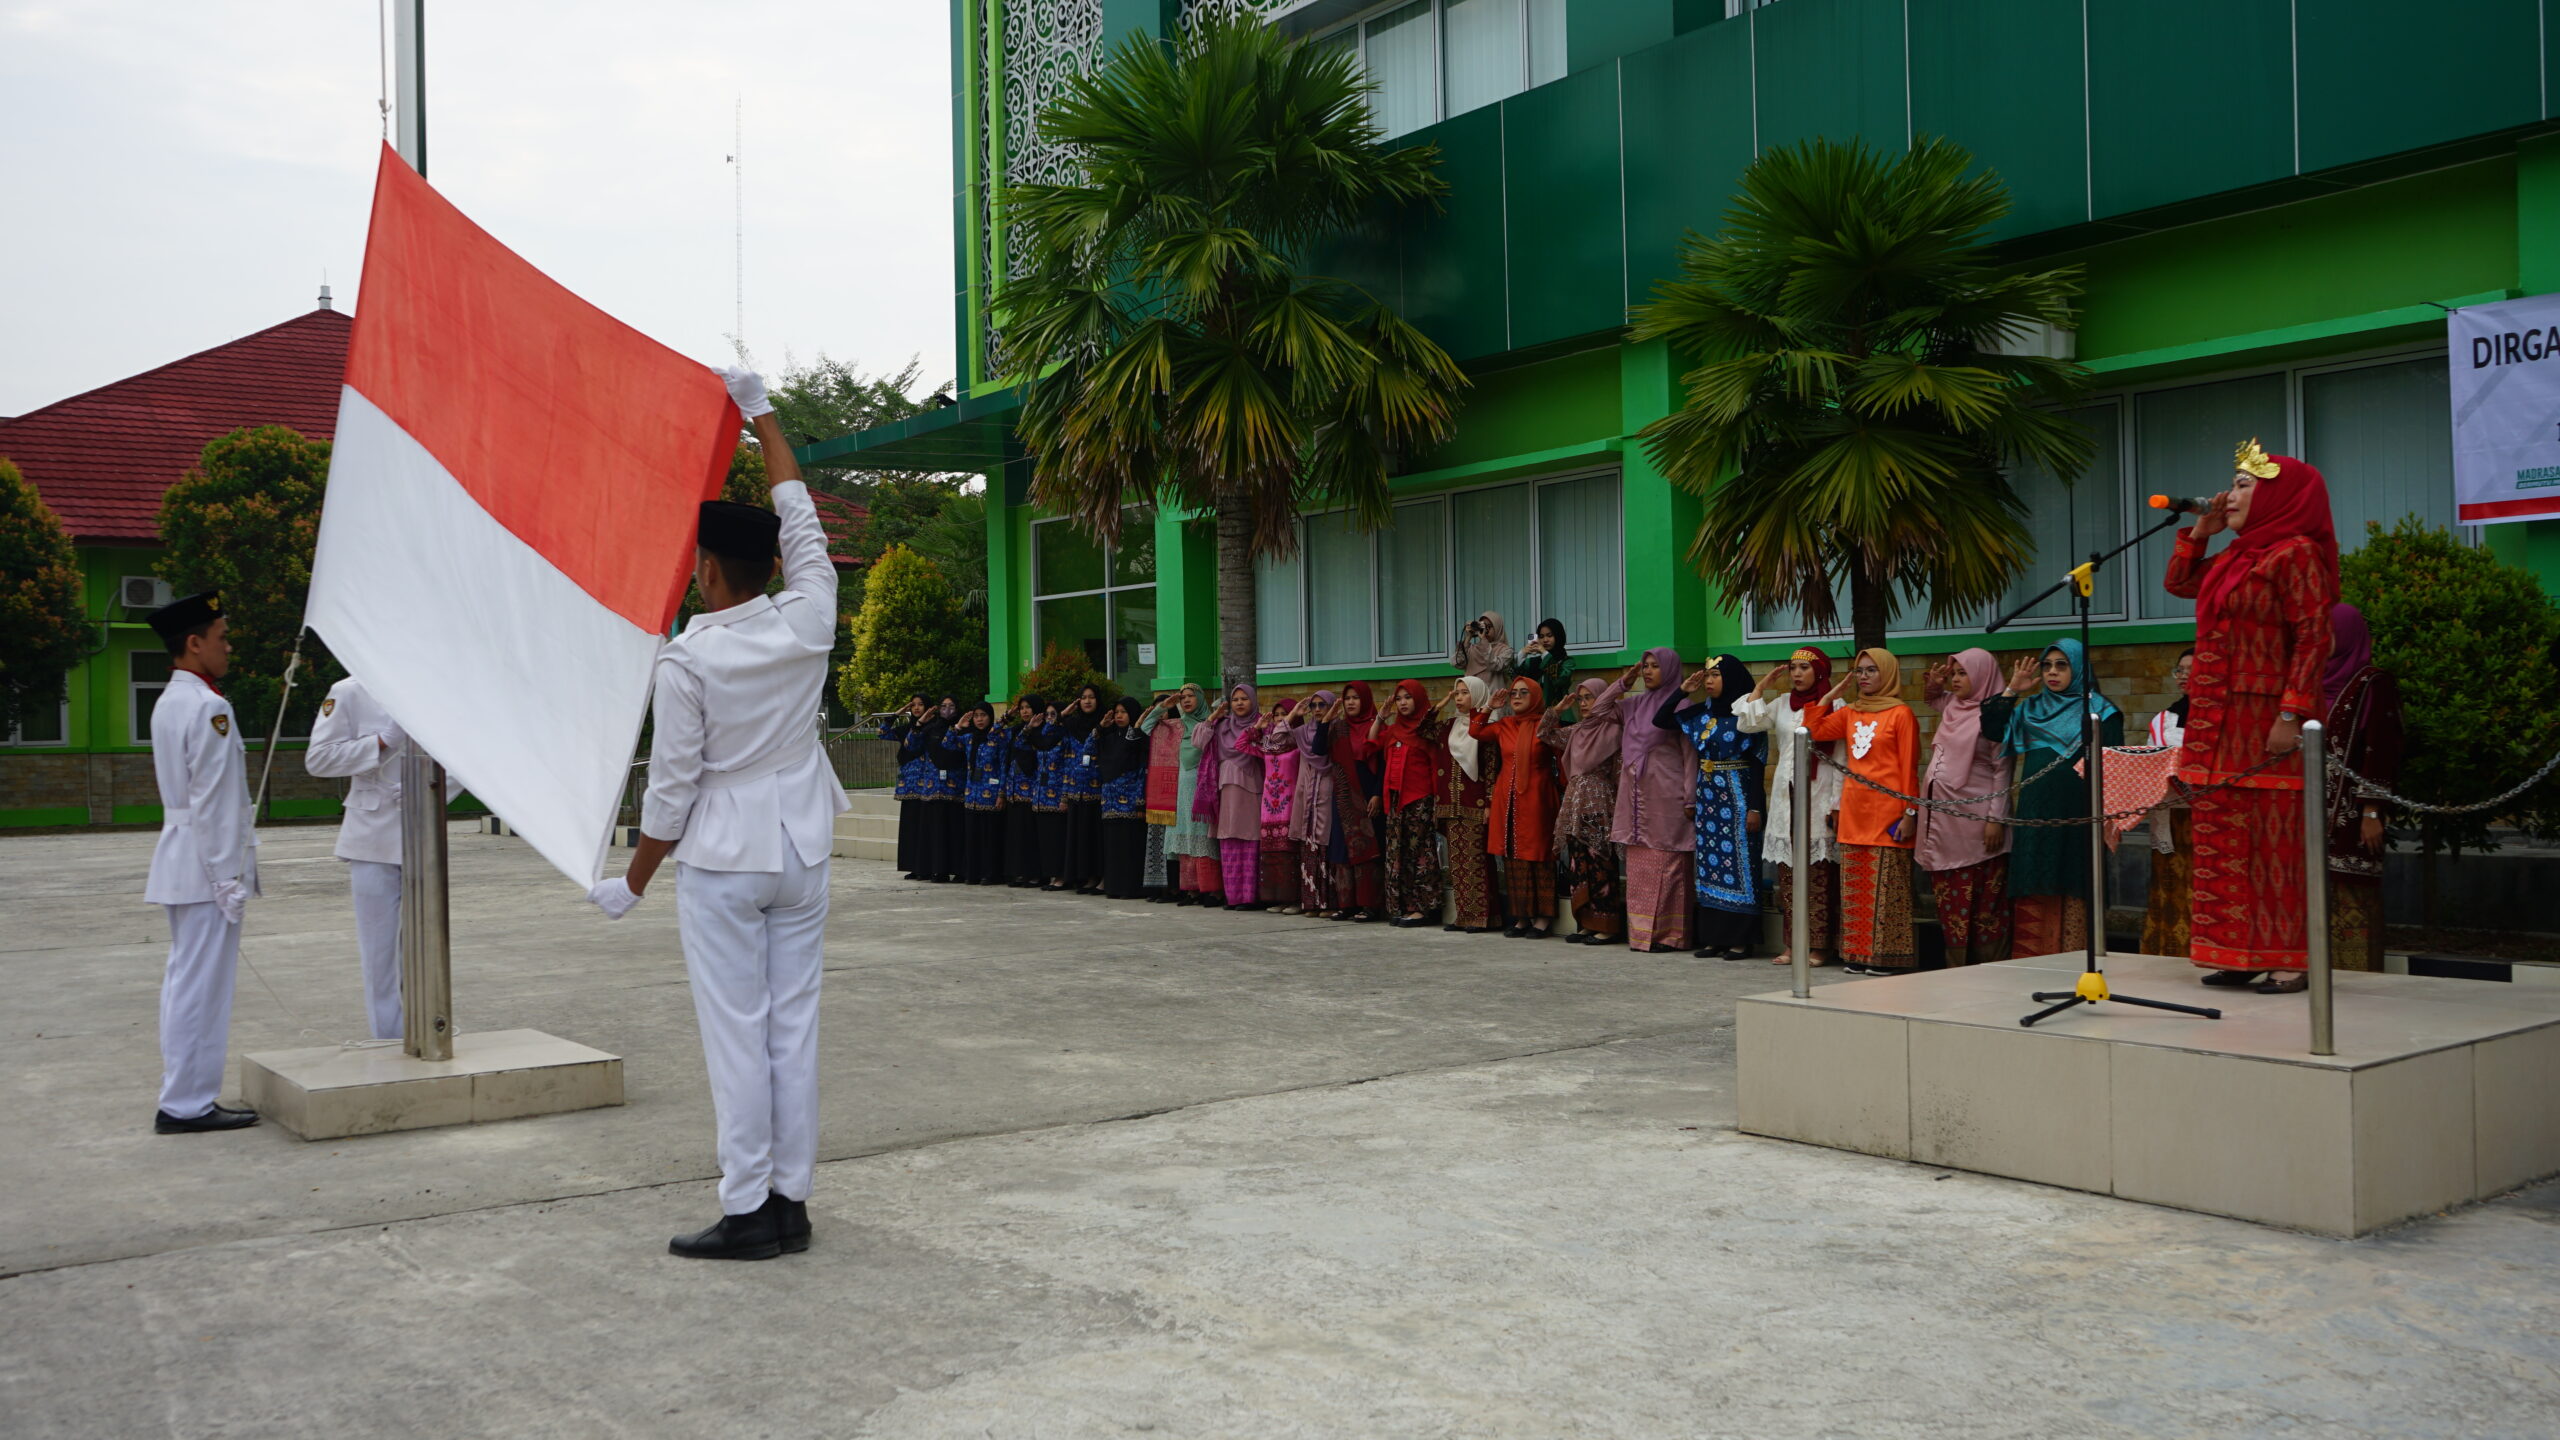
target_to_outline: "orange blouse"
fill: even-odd
[[[1506,714],[1499,719],[1471,727],[1480,744],[1498,749],[1501,759],[1500,773],[1493,789],[1485,843],[1489,854],[1536,863],[1554,858],[1551,838],[1559,800],[1552,748],[1539,737],[1539,714]]]
[[[1850,772],[1906,795],[1918,795],[1920,732],[1915,714],[1907,705],[1899,704],[1869,713],[1842,704],[1809,725],[1812,738],[1817,742],[1846,741],[1838,753]],[[1916,817],[1906,817],[1906,802],[1856,783],[1848,783],[1843,788],[1835,835],[1837,844],[1910,849],[1916,838]],[[1895,825],[1902,825],[1899,839],[1892,832]]]

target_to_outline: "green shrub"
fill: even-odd
[[[853,656],[839,671],[838,694],[846,709],[858,715],[896,709],[913,693],[975,698],[984,686],[984,663],[961,616],[959,596],[937,565],[903,546],[893,546],[872,566],[861,606],[852,624]]]
[[[82,579],[72,541],[60,521],[13,464],[0,457],[0,736],[15,725],[54,713],[64,694],[65,677],[92,649],[92,636],[83,605]]]
[[[2554,673],[2554,645],[2560,641],[2560,614],[2532,575],[2409,515],[2389,531],[2369,522],[2364,547],[2342,561],[2342,596],[2362,611],[2374,636],[2375,663],[2395,673],[2404,705],[2408,741],[2399,792],[2433,804],[2475,802],[2504,790],[2538,769],[2560,746],[2560,673]],[[2545,835],[2560,829],[2560,783],[2549,782],[2497,811],[2454,817],[2416,816],[2424,852],[2494,848],[2489,826],[2503,822]]]
[[[1121,687],[1104,673],[1082,650],[1051,644],[1038,663],[1019,677],[1013,695],[1035,693],[1065,709],[1087,683],[1097,687],[1102,705],[1107,706],[1122,696]]]

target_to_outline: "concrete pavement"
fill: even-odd
[[[712,1214],[709,1106],[666,896],[610,927],[515,840],[454,834],[457,1014],[467,1028],[539,1027],[626,1056],[625,1109],[305,1146],[277,1129],[196,1138],[149,1135],[160,917],[134,899],[149,835],[0,839],[0,1061],[21,1103],[0,1112],[0,1435],[1791,1436],[2548,1435],[2560,1410],[2560,1186],[2347,1244],[2066,1192],[1752,1139],[1732,1131],[1731,999],[1777,983],[1772,967],[901,882],[884,866],[838,861],[823,1035],[826,1118],[812,1252],[756,1266],[676,1262],[663,1240]],[[361,1016],[343,882],[323,829],[268,832],[269,898],[253,908],[240,993],[233,1053],[352,1036]]]

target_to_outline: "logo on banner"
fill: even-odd
[[[2457,519],[2464,524],[2491,524],[2560,516],[2560,294],[2465,308],[2447,317]]]

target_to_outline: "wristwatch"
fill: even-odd
[[[2300,715],[2289,710],[2279,710],[2277,718],[2280,722],[2289,723],[2300,723],[2302,719]]]

